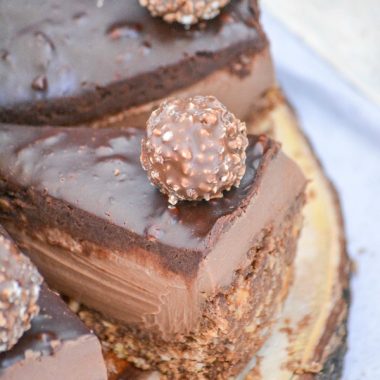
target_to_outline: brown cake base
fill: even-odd
[[[307,193],[308,200],[304,212],[304,225],[299,242],[292,285],[289,290],[289,294],[279,318],[272,327],[272,334],[264,345],[246,368],[238,375],[237,379],[262,380],[307,380],[311,379],[322,380],[337,380],[341,374],[346,346],[347,329],[346,325],[349,302],[349,282],[350,264],[346,251],[343,224],[338,197],[334,188],[324,174],[320,164],[307,140],[298,125],[294,114],[279,92],[270,95],[278,104],[248,124],[251,132],[266,132],[281,142],[286,153],[297,161],[310,181]],[[160,379],[159,374],[138,370],[127,363],[122,354],[116,354],[110,350],[109,338],[105,340],[104,345],[110,380],[137,379]],[[81,316],[86,320],[94,321],[94,315],[82,309]],[[224,373],[213,378],[228,378]],[[107,324],[101,328],[104,335],[104,327],[113,328]]]

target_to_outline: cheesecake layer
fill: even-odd
[[[242,63],[241,58],[233,64],[234,69],[228,67],[219,69],[192,85],[166,94],[161,98],[144,104],[129,108],[119,113],[99,119],[91,123],[91,126],[96,127],[122,126],[129,125],[145,128],[148,119],[152,111],[157,108],[161,102],[168,97],[186,97],[198,95],[207,96],[211,94],[219,100],[241,120],[245,120],[251,116],[253,112],[260,112],[268,110],[272,107],[272,98],[267,95],[270,92],[276,91],[277,87],[271,58],[268,46],[262,51],[250,56],[245,56]],[[242,76],[236,73],[242,70],[246,71],[246,75]]]
[[[0,378],[6,380],[49,380],[53,379],[60,380],[70,379],[75,380],[107,380],[107,374],[101,351],[100,343],[94,334],[87,328],[83,324],[76,315],[72,313],[58,295],[52,292],[44,285],[41,290],[39,301],[40,313],[33,320],[30,328],[10,351],[0,353]]]
[[[304,192],[305,180],[298,167],[281,152],[278,144],[264,137],[251,137],[247,155],[247,170],[240,187],[225,194],[224,198],[207,202],[181,202],[176,208],[168,208],[167,198],[151,185],[139,162],[140,144],[143,132],[136,129],[41,128],[4,126],[0,127],[0,190],[2,213],[0,217],[17,239],[27,245],[32,256],[49,283],[57,289],[122,322],[141,326],[146,330],[157,330],[166,338],[174,334],[188,332],[197,325],[205,298],[230,285],[236,271],[249,264],[247,253],[258,235],[294,202]]]
[[[88,0],[62,2],[57,0],[47,2],[40,0],[25,4],[17,1],[3,2],[0,6],[0,89],[0,121],[6,122],[32,124],[60,124],[71,125],[101,118],[162,98],[178,90],[189,87],[219,70],[228,68],[238,79],[249,75],[247,65],[257,53],[261,52],[269,45],[258,21],[259,15],[255,1],[236,0],[226,7],[218,18],[195,26],[188,30],[179,25],[169,25],[153,17],[135,1],[122,2],[115,0],[98,3]]]

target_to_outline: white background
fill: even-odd
[[[340,71],[342,75],[380,106],[380,0],[261,0],[271,13],[287,25],[288,29],[296,33],[323,57]]]
[[[328,174],[335,184],[340,194],[345,218],[349,253],[356,264],[357,271],[352,280],[352,301],[349,322],[349,349],[345,362],[343,380],[380,380],[380,144],[380,109],[368,100],[343,79],[339,72],[310,49],[301,38],[293,34],[264,8],[263,17],[264,26],[270,38],[279,80],[291,102],[295,106],[303,126],[322,162]]]

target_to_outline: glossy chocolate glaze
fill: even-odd
[[[265,170],[266,162],[278,153],[278,145],[265,138],[250,137],[250,144],[247,150],[247,170],[239,188],[234,188],[221,199],[197,202],[180,202],[175,208],[168,208],[168,198],[151,185],[139,161],[140,143],[144,132],[138,129],[128,128],[89,129],[84,127],[78,128],[27,127],[1,125],[0,130],[0,195],[11,198],[18,198],[28,205],[21,210],[36,227],[40,225],[65,231],[80,241],[84,239],[105,247],[124,251],[129,248],[140,247],[153,252],[174,272],[193,273],[200,261],[209,251],[233,219],[240,215],[257,191],[256,171],[264,150],[265,152],[259,172]],[[13,217],[5,214],[1,218]]]
[[[77,316],[72,313],[58,295],[49,290],[46,285],[42,285],[39,301],[40,313],[33,320],[30,328],[10,351],[0,353],[0,378],[3,370],[25,359],[26,351],[32,356],[34,352],[37,355],[52,355],[55,349],[64,341],[73,341],[91,333],[84,325]]]
[[[194,83],[216,70],[234,63],[244,55],[251,55],[267,47],[267,41],[258,22],[258,14],[256,2],[252,0],[236,0],[223,11],[221,16],[209,22],[195,26],[188,30],[179,25],[169,25],[159,19],[152,18],[144,8],[140,7],[137,0],[126,1],[114,0],[101,1],[89,0],[46,1],[40,0],[25,3],[19,0],[0,2],[0,121],[6,122],[32,124],[75,124],[118,112],[140,104],[165,97],[171,92]],[[246,75],[244,70],[236,75]]]

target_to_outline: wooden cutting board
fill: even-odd
[[[299,127],[293,111],[284,100],[282,105],[278,106],[260,123],[255,123],[250,132],[265,132],[282,143],[284,151],[298,163],[309,180],[307,191],[308,199],[304,212],[305,220],[298,247],[295,278],[281,316],[274,329],[273,334],[262,349],[239,378],[272,380],[309,379],[335,379],[339,378],[346,349],[346,325],[349,302],[349,282],[350,264],[346,251],[343,222],[338,198],[334,187],[324,174],[322,168],[307,139]]]

